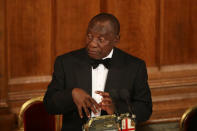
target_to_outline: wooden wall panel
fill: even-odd
[[[8,102],[13,112],[17,114],[23,102],[30,98],[44,94],[47,86],[51,79],[51,75],[55,57],[65,53],[85,46],[85,36],[88,23],[93,16],[100,12],[107,12],[112,13],[120,19],[121,29],[121,41],[117,46],[127,52],[145,60],[148,66],[149,77],[149,81],[153,98],[153,114],[149,122],[174,121],[178,121],[185,109],[195,104],[197,99],[197,63],[197,43],[197,5],[197,0],[84,0],[86,1],[77,0],[69,1],[63,0],[0,0],[0,6],[5,5],[5,9],[0,7],[0,17],[1,18],[5,19],[6,23],[0,23],[0,97],[0,103],[6,103],[7,95],[9,96]],[[183,107],[183,102],[186,103]]]
[[[153,66],[157,65],[156,57],[157,53],[157,41],[157,37],[159,37],[159,34],[157,34],[158,30],[157,26],[159,14],[158,9],[159,3],[155,0],[148,0],[144,1],[134,0],[107,0],[106,3],[107,7],[106,11],[116,15],[120,21],[121,27],[121,31],[120,33],[121,37],[120,44],[117,46],[129,53],[139,57],[145,60],[148,66]]]
[[[148,121],[153,123],[155,122],[172,121],[179,121],[181,117],[185,110],[191,107],[196,105],[197,97],[197,85],[186,85],[182,86],[166,87],[155,88],[151,88],[152,97],[153,101],[153,113],[150,120]]]
[[[193,58],[195,58],[195,61],[193,62],[197,63],[197,58],[194,56],[197,56],[196,51],[197,53],[197,23],[196,25],[197,21],[197,14],[196,16],[197,12],[197,1],[195,0],[190,0],[190,10],[189,12],[191,13],[190,18],[190,36],[191,34],[190,39],[190,43],[192,43],[192,48],[194,47],[196,49],[192,49],[194,50],[194,52],[191,52],[192,59]]]
[[[161,64],[164,65],[186,64],[197,63],[197,32],[196,34],[197,27],[196,23],[197,19],[196,12],[197,14],[197,1],[195,0],[165,0],[164,3],[164,14],[162,14],[164,18],[163,24],[164,28],[163,33],[163,49],[162,60]]]
[[[73,50],[78,49],[85,46],[85,38],[87,26],[90,19],[95,15],[99,13],[100,9],[100,1],[98,0],[93,0],[95,1],[89,0],[83,1],[79,0],[71,1],[60,0],[56,2],[57,21],[55,37],[56,38],[55,43],[55,51],[56,51],[55,55],[59,55]]]
[[[50,44],[51,36],[51,2],[47,0],[37,1],[39,0],[7,0],[7,5],[6,9],[7,13],[7,33],[8,55],[8,66],[9,70],[8,74],[10,79],[18,77],[25,77],[32,76],[47,75],[51,74],[51,48]]]
[[[7,86],[7,66],[6,62],[7,60],[6,51],[5,30],[5,15],[6,17],[5,10],[5,2],[4,0],[0,0],[0,109],[3,108],[4,108],[8,107],[7,98],[8,94],[7,96],[8,91]],[[1,113],[1,109],[0,111]]]

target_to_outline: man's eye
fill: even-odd
[[[99,42],[102,43],[106,40],[103,38],[99,38]]]
[[[87,35],[87,38],[91,40],[92,39],[92,35]]]

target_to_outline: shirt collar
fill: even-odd
[[[112,58],[113,52],[114,49],[110,50],[112,51],[105,57],[101,59]]]

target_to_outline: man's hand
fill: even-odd
[[[72,96],[73,100],[76,105],[77,106],[80,117],[83,118],[82,108],[83,108],[85,112],[87,117],[90,117],[90,114],[88,108],[89,108],[94,112],[92,113],[97,113],[97,109],[98,111],[100,107],[99,106],[97,102],[88,94],[83,90],[79,88],[74,88],[72,91]]]
[[[99,104],[99,105],[101,108],[101,109],[105,111],[110,115],[114,114],[115,110],[115,105],[114,105],[110,96],[109,93],[101,91],[97,91],[94,93],[101,95],[103,97],[102,100]]]

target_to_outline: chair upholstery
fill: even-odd
[[[58,125],[57,121],[59,121],[60,117],[60,116],[56,115],[58,116],[53,115],[49,115],[46,111],[43,104],[43,97],[35,97],[37,98],[33,98],[25,102],[22,106],[19,114],[19,118],[18,122],[20,130],[29,131],[56,131],[60,130],[60,127]]]
[[[197,131],[197,105],[195,106],[194,106],[186,110],[182,116],[180,123],[180,130],[183,131]]]

